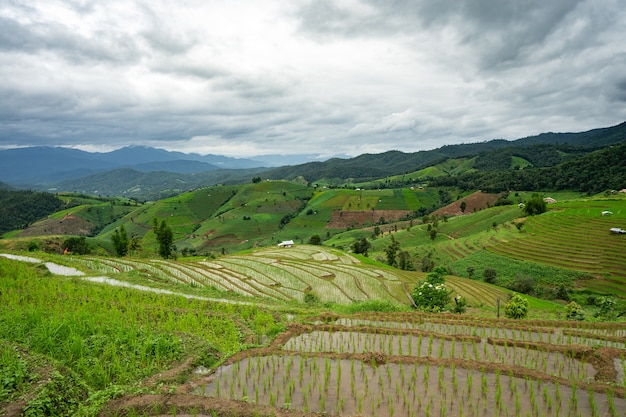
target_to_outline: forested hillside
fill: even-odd
[[[25,228],[31,223],[48,215],[58,210],[63,206],[63,202],[55,196],[48,193],[28,191],[10,191],[0,189],[0,235],[12,230]]]
[[[263,177],[274,179],[291,179],[302,177],[311,183],[322,180],[338,184],[346,181],[361,182],[372,181],[390,176],[414,172],[442,162],[451,158],[476,158],[474,169],[485,171],[496,171],[520,168],[511,158],[515,157],[527,160],[532,167],[547,167],[562,163],[600,148],[626,141],[626,122],[616,126],[577,133],[546,133],[536,136],[510,141],[501,139],[469,144],[449,145],[432,150],[409,153],[390,151],[379,154],[365,154],[349,159],[332,159],[327,161],[277,168],[264,172]]]
[[[596,193],[608,190],[616,190],[626,187],[626,143],[622,143],[579,157],[567,162],[551,167],[537,169],[513,170],[495,172],[479,171],[453,177],[438,177],[431,182],[431,186],[452,186],[467,190],[481,189],[490,192],[496,192],[508,190],[574,190],[587,193]]]

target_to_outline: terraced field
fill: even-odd
[[[596,202],[576,202],[562,205],[556,209],[538,216],[526,219],[523,233],[518,234],[515,238],[489,245],[488,250],[511,258],[545,264],[557,267],[585,272],[593,275],[595,279],[583,282],[583,285],[596,291],[612,293],[626,298],[626,236],[610,234],[610,228],[626,224],[626,210],[615,203],[604,204]],[[613,216],[602,216],[600,212],[608,208],[613,210]]]
[[[253,349],[233,356],[214,372],[194,383],[191,398],[207,398],[207,403],[234,400],[248,404],[250,410],[266,407],[290,411],[289,415],[312,415],[365,416],[533,416],[622,416],[626,408],[624,371],[626,354],[623,338],[626,331],[624,324],[608,324],[537,321],[516,322],[507,320],[470,318],[455,316],[399,313],[389,314],[365,313],[351,316],[324,315],[301,325],[294,325],[268,348]]]
[[[241,295],[279,301],[289,301],[304,302],[306,293],[314,293],[321,303],[350,304],[356,302],[372,300],[383,300],[402,305],[410,305],[409,294],[419,280],[425,278],[423,273],[403,271],[382,266],[366,264],[350,254],[327,247],[310,245],[298,245],[287,249],[270,248],[254,251],[249,254],[225,256],[214,260],[184,261],[119,258],[79,257],[63,258],[64,262],[85,271],[89,275],[103,274],[109,277],[123,279],[125,274],[140,274],[154,281],[202,287],[211,287]],[[466,298],[470,306],[495,306],[497,298],[504,300],[507,296],[506,291],[498,287],[449,275],[445,281],[452,292]]]

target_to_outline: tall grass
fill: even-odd
[[[247,334],[265,334],[275,331],[276,324],[273,315],[255,306],[235,305],[207,302],[87,283],[77,278],[62,278],[51,275],[39,267],[27,266],[0,258],[0,338],[11,344],[19,344],[29,351],[46,356],[69,370],[94,393],[115,385],[129,385],[169,366],[192,351],[208,352],[199,360],[207,367],[221,357],[242,350]]]

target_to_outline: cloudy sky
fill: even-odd
[[[19,146],[50,145],[104,151],[130,145],[145,145],[172,150],[240,156],[309,153],[322,155],[376,153],[394,149],[409,152],[432,149],[445,144],[474,142],[497,138],[514,139],[547,131],[574,132],[614,125],[626,120],[626,8],[622,0],[231,0],[1,0],[0,5],[0,149]]]

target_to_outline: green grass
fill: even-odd
[[[487,250],[481,250],[452,263],[448,266],[458,275],[468,277],[468,268],[473,268],[473,278],[483,280],[483,273],[485,268],[491,268],[496,270],[498,283],[502,286],[507,286],[513,283],[517,278],[526,277],[532,277],[538,285],[550,288],[555,289],[560,285],[564,285],[569,289],[573,288],[576,282],[591,278],[587,273],[580,272],[527,261],[521,261],[502,256]]]
[[[595,199],[571,201],[551,205],[549,211],[542,215],[526,218],[522,233],[514,234],[510,240],[504,240],[490,247],[489,250],[504,257],[575,271],[589,275],[593,275],[594,279],[578,281],[579,286],[593,288],[622,297],[626,297],[626,261],[623,256],[626,251],[626,241],[623,236],[610,234],[609,229],[626,222],[626,212],[622,200],[612,199]],[[601,216],[603,210],[613,211],[613,216]]]
[[[15,345],[33,354],[44,356],[66,370],[58,382],[53,375],[52,381],[61,385],[60,390],[77,395],[43,399],[40,395],[48,395],[46,389],[31,401],[31,407],[56,407],[72,414],[71,407],[80,403],[89,405],[88,399],[117,385],[117,390],[132,392],[137,381],[163,369],[193,353],[206,352],[196,360],[198,365],[211,366],[222,358],[246,347],[246,335],[262,336],[275,333],[281,325],[279,315],[255,305],[233,305],[137,291],[103,285],[97,285],[75,278],[52,276],[42,268],[0,258],[0,275],[4,276],[0,283],[0,359],[2,363],[3,391],[6,398],[29,378],[36,378],[10,352]],[[62,401],[58,405],[49,401]]]

